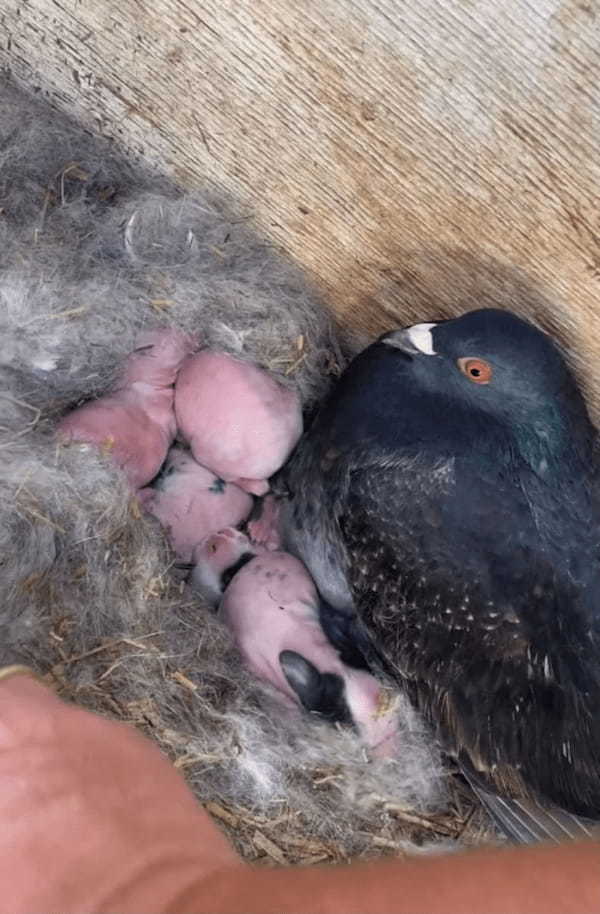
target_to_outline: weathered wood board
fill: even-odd
[[[304,266],[348,326],[372,332],[395,323],[440,316],[485,303],[507,304],[536,317],[583,354],[578,364],[600,406],[600,155],[600,1],[592,0],[241,0],[3,0],[0,12],[0,62],[23,84],[40,89],[88,126],[117,139],[129,152],[140,154],[188,186],[215,185],[237,198],[262,230]]]

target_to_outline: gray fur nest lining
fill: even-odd
[[[169,325],[200,334],[207,344],[255,360],[298,391],[306,408],[318,401],[343,361],[335,328],[306,278],[254,232],[249,214],[212,192],[185,196],[173,186],[124,162],[103,139],[90,136],[42,103],[0,83],[0,361],[1,663],[27,662],[49,678],[65,698],[140,727],[168,753],[196,793],[248,859],[296,863],[330,861],[452,842],[476,843],[486,835],[486,824],[472,797],[455,785],[447,788],[435,742],[405,701],[399,710],[403,752],[394,760],[369,761],[356,737],[302,715],[285,716],[272,695],[243,670],[227,632],[179,580],[163,533],[154,519],[142,515],[123,478],[106,457],[85,446],[58,447],[54,433],[57,418],[75,405],[106,390],[139,331]]]

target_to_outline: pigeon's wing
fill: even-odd
[[[497,828],[512,842],[522,844],[531,844],[542,842],[562,843],[569,841],[600,839],[600,822],[575,815],[550,804],[544,805],[532,798],[503,796],[491,791],[490,786],[485,786],[482,778],[476,775],[470,765],[467,763],[461,766],[462,773],[476,794]]]
[[[570,530],[568,519],[562,518],[559,536],[553,536],[553,506],[533,512],[531,493],[478,467],[472,474],[460,470],[450,461],[433,465],[415,459],[411,464],[362,467],[352,470],[339,522],[347,558],[349,584],[357,614],[391,669],[438,731],[448,752],[459,759],[464,756],[490,792],[517,798],[537,797],[590,818],[600,817],[600,698],[598,629],[581,600],[586,587],[585,566],[599,562],[578,523]]]

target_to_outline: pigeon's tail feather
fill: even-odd
[[[600,839],[600,823],[574,815],[556,807],[545,807],[532,800],[505,798],[489,792],[471,782],[473,788],[498,829],[513,842],[521,844],[532,844],[540,842],[562,843],[575,840]]]

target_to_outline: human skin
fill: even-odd
[[[498,849],[331,867],[263,869],[245,865],[189,791],[181,776],[155,746],[126,724],[110,721],[62,702],[45,685],[25,674],[0,680],[0,888],[3,909],[14,914],[59,910],[62,914],[168,914],[405,914],[589,914],[600,911],[600,846],[594,843],[547,847]]]

